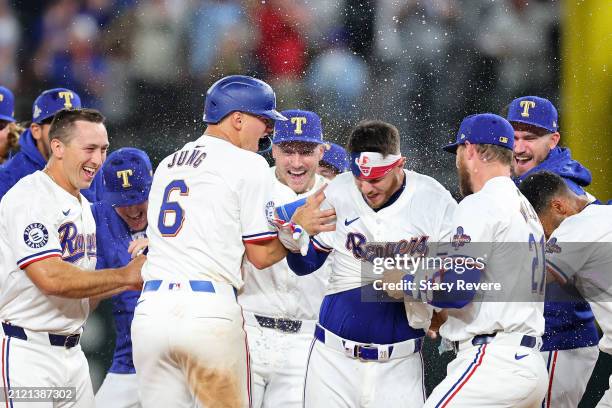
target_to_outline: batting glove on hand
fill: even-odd
[[[276,217],[271,219],[271,223],[277,228],[279,239],[285,248],[292,252],[300,252],[303,257],[307,255],[310,239],[309,235],[304,230],[301,226],[290,221],[284,221]]]

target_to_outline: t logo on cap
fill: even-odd
[[[116,172],[118,178],[122,179],[122,187],[124,188],[128,188],[132,186],[129,181],[129,176],[133,176],[133,172],[132,169],[128,169],[124,170],[121,170]]]
[[[64,108],[69,109],[73,107],[72,100],[74,97],[72,93],[72,92],[67,91],[63,91],[58,93],[59,98],[65,99],[64,100]]]
[[[291,123],[296,125],[295,128],[294,133],[297,134],[301,134],[303,133],[302,129],[302,125],[307,123],[307,118],[305,117],[291,117]]]
[[[521,114],[522,117],[529,117],[529,109],[534,108],[536,105],[534,101],[527,100],[523,100],[520,102],[520,106],[523,107],[523,111]]]

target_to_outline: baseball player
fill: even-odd
[[[109,155],[103,167],[105,190],[104,200],[93,204],[92,210],[96,225],[97,251],[97,269],[122,267],[131,261],[134,246],[145,237],[145,230],[147,226],[147,216],[148,196],[152,180],[152,167],[148,156],[143,150],[127,147],[118,150]],[[131,325],[135,307],[140,291],[126,291],[112,297],[113,311],[116,333],[115,350],[112,363],[103,383],[95,396],[96,405],[101,407],[134,408],[140,407],[134,363],[132,357]]]
[[[16,122],[14,115],[14,94],[7,88],[0,85],[0,164],[4,163],[14,152],[18,146],[18,140],[19,136],[23,130]]]
[[[608,206],[590,204],[588,198],[583,195],[576,194],[562,178],[550,172],[531,173],[521,184],[520,188],[524,195],[530,200],[539,216],[549,239],[547,243],[547,264],[555,279],[563,283],[572,283],[589,302],[604,335],[599,342],[600,350],[612,355],[612,323],[610,319],[612,312],[612,274],[612,227],[610,223],[612,216],[612,208]],[[596,407],[612,407],[612,391],[608,389]],[[574,380],[586,381],[589,379],[578,378],[580,373],[576,372],[571,375]],[[612,388],[612,376],[610,382]]]
[[[51,154],[49,135],[50,126],[55,113],[62,109],[74,109],[81,108],[81,103],[79,95],[68,89],[60,88],[43,91],[36,99],[33,105],[32,123],[19,138],[19,151],[0,168],[0,199],[4,196],[8,190],[22,178],[39,170],[43,170]],[[103,186],[100,172],[98,172],[92,184],[82,194],[91,202],[101,199]]]
[[[2,377],[6,407],[93,407],[94,399],[87,361],[79,343],[82,329],[89,312],[89,298],[109,296],[127,289],[135,289],[141,286],[140,269],[144,260],[142,256],[124,268],[94,271],[96,264],[96,229],[89,202],[79,191],[88,188],[106,155],[108,139],[102,115],[95,110],[63,110],[57,113],[49,132],[51,155],[47,167],[21,179],[0,201],[0,248],[2,267],[0,278],[0,319],[2,326]],[[40,395],[14,393],[22,387],[32,387],[40,391],[44,387],[73,387],[62,395],[57,395],[58,403],[35,401]]]
[[[447,290],[435,290],[427,299],[431,305],[446,308],[449,317],[440,328],[441,337],[454,342],[458,357],[448,365],[446,378],[433,390],[424,407],[539,407],[546,389],[546,369],[539,353],[544,326],[543,312],[544,266],[543,254],[544,238],[543,230],[531,205],[520,193],[510,177],[514,133],[511,125],[502,117],[492,114],[479,114],[466,117],[462,122],[456,137],[456,142],[445,147],[446,151],[455,153],[461,191],[465,198],[459,204],[454,216],[453,228],[455,232],[447,256],[455,261],[453,265],[468,265],[458,260],[480,259],[481,267],[470,268],[466,271],[453,266],[428,279],[433,282],[456,283]],[[459,281],[475,283],[498,284],[504,292],[464,290]],[[408,295],[417,297],[425,292],[421,287],[422,276],[408,274],[403,278],[407,282],[419,282],[418,288],[405,290]],[[516,298],[515,302],[499,301]]]
[[[576,300],[560,302],[546,301],[544,312],[546,328],[543,338],[542,354],[545,360],[549,374],[549,383],[543,407],[568,408],[575,408],[581,399],[599,355],[597,345],[599,337],[594,322],[594,317],[589,304],[576,293]],[[571,157],[569,149],[557,146],[560,140],[557,110],[551,102],[544,98],[533,96],[525,96],[513,100],[509,105],[507,117],[514,129],[515,137],[515,147],[514,174],[517,185],[529,175],[542,170],[547,170],[557,174],[565,180],[569,188],[577,194],[593,200],[583,189],[591,183],[591,172]],[[556,282],[550,282],[546,289],[546,299],[552,299],[564,290]]]
[[[301,407],[304,376],[310,343],[329,275],[326,267],[305,277],[299,277],[290,271],[287,262],[283,260],[265,269],[260,271],[247,261],[243,266],[245,284],[238,299],[243,308],[249,342],[249,348],[251,360],[253,407]],[[276,165],[270,169],[273,179],[272,199],[277,203],[284,204],[309,195],[322,187],[326,182],[325,178],[315,173],[323,153],[321,120],[314,112],[299,110],[288,110],[280,113],[289,120],[276,122],[272,150]]]
[[[317,173],[330,180],[342,173],[349,170],[349,159],[345,149],[342,147],[334,143],[327,143],[325,146],[325,151],[317,169]]]
[[[324,206],[334,207],[336,214],[335,231],[318,234],[313,239],[306,257],[290,253],[287,258],[290,268],[298,274],[304,275],[316,270],[329,255],[331,269],[330,284],[321,306],[308,361],[304,393],[306,407],[422,406],[425,399],[421,350],[424,331],[410,326],[403,303],[392,302],[374,287],[375,277],[361,273],[383,247],[399,253],[420,256],[427,252],[428,241],[439,242],[449,238],[451,218],[456,205],[449,192],[432,178],[403,169],[406,159],[400,155],[400,136],[395,126],[379,121],[365,121],[357,125],[350,135],[347,149],[350,155],[351,173],[340,174],[326,187]],[[292,215],[295,223],[306,225],[309,212],[292,214],[292,204],[278,209],[279,214]]]
[[[264,158],[257,154],[258,140],[273,130],[274,121],[287,119],[275,110],[275,95],[269,84],[251,77],[234,75],[216,81],[207,92],[203,119],[208,125],[203,136],[162,160],[155,173],[149,199],[147,236],[150,242],[147,262],[143,268],[144,288],[136,307],[132,328],[134,358],[141,402],[144,407],[162,406],[191,407],[195,405],[243,407],[250,405],[250,390],[248,353],[241,309],[236,300],[236,291],[242,287],[241,264],[244,256],[258,269],[267,268],[284,258],[286,251],[268,222],[267,216],[275,207],[270,197],[273,190],[272,174]]]

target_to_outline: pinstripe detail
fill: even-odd
[[[475,357],[466,370],[457,381],[447,392],[438,403],[435,408],[445,408],[448,404],[461,389],[469,380],[476,371],[481,364],[483,360],[486,350],[487,344],[479,346]]]

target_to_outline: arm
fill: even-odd
[[[258,269],[263,269],[271,266],[283,259],[287,255],[288,251],[277,238],[256,242],[244,242],[245,248],[245,253],[248,260]]]
[[[287,255],[287,261],[290,268],[296,275],[303,276],[309,274],[319,269],[323,265],[329,254],[329,252],[317,251],[311,241],[309,245],[308,252],[306,256],[289,252]]]
[[[106,269],[95,271],[84,270],[60,259],[58,256],[44,259],[30,264],[25,267],[25,272],[32,281],[45,295],[72,298],[98,297],[112,292],[117,293],[122,290],[131,289],[137,290],[141,287],[142,281],[140,270],[146,258],[143,256],[139,256],[124,267],[115,269]]]

